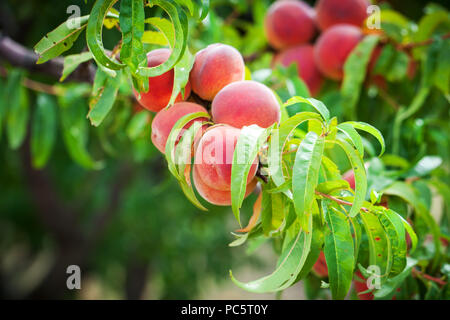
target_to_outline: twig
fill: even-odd
[[[425,272],[420,271],[416,268],[413,268],[412,271],[413,275],[416,276],[420,276],[426,279],[434,282],[442,286],[446,285],[447,283],[447,282],[439,278],[434,277],[424,273]]]
[[[350,202],[342,200],[327,194],[322,193],[318,191],[315,191],[316,194],[331,200],[339,204],[350,206],[352,206],[354,205]],[[367,212],[370,210],[364,207],[361,207],[361,210],[365,212]]]
[[[407,50],[418,47],[432,44],[435,40],[436,39],[432,38],[419,42],[415,42],[403,44],[399,44],[397,45],[397,49],[403,50]],[[441,39],[446,39],[450,38],[450,32],[441,36]]]

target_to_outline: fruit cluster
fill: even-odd
[[[179,94],[174,105],[167,108],[173,88],[174,74],[173,69],[157,77],[149,78],[149,92],[135,92],[135,96],[141,105],[151,111],[157,112],[152,123],[152,143],[164,154],[168,138],[177,121],[188,114],[203,112],[211,114],[213,125],[204,124],[195,136],[193,153],[194,157],[193,174],[194,185],[201,196],[210,203],[218,205],[231,205],[231,169],[235,147],[242,127],[256,124],[262,128],[267,128],[280,120],[280,108],[277,98],[269,88],[258,82],[245,80],[245,67],[243,58],[237,50],[229,45],[219,44],[213,44],[200,51],[196,54],[194,64],[183,96]],[[148,66],[153,67],[161,64],[168,59],[171,53],[169,49],[157,49],[148,53]],[[258,166],[258,159],[255,159],[247,178],[247,196],[255,189],[257,182],[255,176]],[[183,129],[187,131],[195,122],[206,123],[207,118],[197,118],[187,124]],[[199,105],[198,101],[205,102]],[[206,109],[210,104],[210,110]],[[182,138],[180,133],[178,140]]]
[[[324,77],[337,81],[343,80],[343,67],[348,57],[357,44],[363,39],[365,33],[374,32],[364,28],[364,22],[368,16],[367,11],[369,4],[368,0],[318,0],[314,9],[306,3],[298,0],[280,0],[273,3],[266,15],[265,24],[266,37],[269,43],[277,52],[273,60],[273,66],[281,65],[286,67],[293,63],[297,64],[298,75],[306,83],[312,96],[316,96],[320,90]],[[382,48],[381,44],[373,53],[368,69],[371,74],[376,62],[380,55]],[[382,85],[386,81],[380,76],[370,75],[376,85]],[[411,58],[408,76],[412,77],[414,66]]]

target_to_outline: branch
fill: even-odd
[[[42,64],[36,64],[39,58],[37,54],[6,36],[0,34],[0,59],[8,62],[14,66],[22,68],[32,72],[36,72],[48,75],[54,78],[60,79],[63,71],[64,59],[60,57],[52,59]],[[75,81],[92,83],[95,75],[95,69],[91,63],[83,63],[66,79],[69,81]]]
[[[435,40],[436,39],[432,38],[424,41],[419,42],[415,42],[403,44],[399,44],[397,45],[397,49],[403,50],[407,50],[418,47],[432,44]],[[441,39],[449,39],[450,37],[450,32],[441,36]]]
[[[318,191],[315,191],[316,194],[331,200],[337,203],[342,205],[353,206],[353,203],[339,199],[330,195],[322,193]],[[361,207],[361,210],[365,212],[367,212],[370,210],[364,207]]]
[[[446,285],[447,283],[447,282],[439,278],[433,277],[429,275],[424,273],[425,272],[420,271],[416,268],[413,268],[412,271],[413,275],[416,276],[420,276],[426,279],[434,282],[442,286]]]

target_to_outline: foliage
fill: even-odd
[[[385,5],[381,12],[382,33],[368,36],[355,48],[346,63],[342,86],[328,80],[317,99],[311,98],[303,81],[297,77],[295,68],[270,68],[271,53],[263,36],[263,19],[269,3],[265,1],[235,1],[231,7],[237,18],[228,21],[221,2],[181,0],[161,1],[122,0],[119,7],[114,0],[96,0],[89,15],[81,17],[79,29],[70,29],[63,23],[34,46],[41,63],[65,53],[85,30],[88,51],[65,56],[63,80],[80,64],[93,59],[98,67],[92,88],[82,84],[57,84],[58,100],[41,93],[36,98],[36,107],[31,117],[27,91],[21,84],[24,77],[23,71],[11,68],[3,94],[6,100],[14,103],[0,105],[0,124],[4,124],[9,147],[15,150],[26,140],[27,124],[31,122],[31,154],[35,168],[44,167],[57,147],[56,132],[60,132],[71,159],[89,171],[105,168],[104,155],[141,164],[153,156],[146,127],[151,117],[147,111],[133,112],[129,97],[132,87],[138,91],[149,91],[146,79],[174,69],[175,79],[170,105],[186,84],[193,64],[192,48],[199,49],[212,42],[228,43],[239,49],[244,56],[257,52],[261,54],[247,64],[251,77],[272,87],[280,98],[283,117],[280,123],[266,129],[256,126],[244,127],[236,148],[247,161],[243,165],[234,154],[231,181],[232,211],[240,228],[246,178],[255,155],[259,155],[262,191],[248,227],[237,231],[232,247],[271,240],[279,256],[275,271],[268,276],[246,283],[237,280],[230,271],[231,279],[238,286],[251,292],[279,292],[303,280],[309,297],[314,298],[326,289],[334,299],[345,299],[358,269],[366,277],[371,276],[369,266],[379,266],[381,288],[374,291],[375,298],[448,298],[448,283],[438,288],[428,275],[448,282],[449,198],[448,155],[449,86],[450,68],[448,62],[450,39],[442,37],[450,28],[449,12],[437,5],[429,5],[418,24]],[[187,210],[181,206],[172,210],[177,219],[165,231],[155,228],[147,239],[147,228],[140,229],[141,218],[125,214],[111,227],[115,234],[136,228],[134,236],[146,240],[138,242],[139,252],[156,250],[154,243],[159,241],[176,242],[169,250],[182,250],[184,244],[203,240],[191,238],[189,218],[180,219],[178,211]],[[177,132],[193,119],[208,118],[208,114],[199,113],[185,116],[174,125],[165,150],[168,169],[176,179],[187,198],[199,209],[206,210],[190,184],[191,157],[180,162],[178,150],[191,149],[192,139],[199,127],[193,126],[175,150]],[[150,195],[144,192],[148,183],[139,180],[131,189],[125,208],[159,202],[160,191]],[[170,47],[173,53],[165,63],[151,69],[146,66],[145,51],[163,44]],[[102,29],[109,24],[120,27],[121,39],[111,52],[103,48]],[[313,283],[319,279],[311,271],[322,250],[325,255],[328,271],[328,283],[321,288]],[[380,42],[385,44],[374,70],[375,75],[383,75],[386,85],[377,85],[366,71],[371,54]],[[440,220],[431,215],[437,193],[445,200]],[[354,171],[355,189],[351,188],[340,173],[350,169]],[[175,281],[178,270],[174,263],[163,276]],[[409,55],[417,65],[416,75],[408,77]],[[207,241],[208,250],[214,251],[216,238],[212,233]],[[206,219],[204,228],[214,231],[214,219]],[[122,237],[121,248],[127,248],[131,235]],[[88,148],[88,140],[94,136],[97,148]],[[162,201],[160,212],[171,212]],[[252,22],[245,19],[245,12],[252,12]],[[125,260],[126,249],[115,253]],[[116,243],[105,241],[104,248],[111,248]],[[85,116],[97,129],[89,129]],[[409,46],[429,40],[425,45]],[[183,229],[179,238],[172,235]],[[90,93],[89,107],[85,101]],[[153,15],[146,18],[148,9]]]

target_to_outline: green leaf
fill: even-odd
[[[152,44],[163,46],[165,46],[169,44],[168,40],[166,38],[162,32],[154,31],[145,31],[143,35],[142,40],[143,43]]]
[[[139,67],[139,73],[140,75],[148,77],[154,77],[162,74],[173,68],[173,67],[183,56],[187,44],[188,22],[186,15],[183,10],[180,9],[169,1],[157,0],[151,0],[150,7],[155,5],[160,7],[169,15],[173,26],[171,35],[165,34],[171,44],[172,52],[169,58],[163,63],[154,67]],[[156,27],[159,28],[161,32],[165,33],[168,29],[166,26],[156,25],[155,21],[161,22],[166,20],[161,19],[159,20],[151,20]],[[149,22],[148,18],[145,22]]]
[[[424,205],[420,201],[417,196],[415,189],[410,185],[404,182],[398,181],[393,184],[383,191],[384,194],[389,195],[397,196],[401,198],[415,209],[417,214],[422,218],[427,225],[431,232],[433,236],[433,242],[435,246],[435,255],[433,264],[433,268],[437,268],[440,259],[441,253],[440,254],[441,248],[440,236],[441,234],[439,226]],[[415,243],[417,243],[417,236],[413,233],[412,228],[408,228],[405,224],[405,227],[408,232],[409,233],[413,243],[412,252],[415,248]]]
[[[356,129],[367,132],[368,133],[375,137],[379,142],[381,146],[381,150],[379,156],[380,157],[384,154],[385,148],[385,141],[383,136],[379,130],[369,124],[363,122],[349,121],[347,122],[341,123],[340,125],[346,124],[350,124],[351,125]]]
[[[7,113],[7,108],[6,97],[7,93],[6,86],[3,80],[3,79],[0,78],[0,142],[1,140],[3,126],[3,122]]]
[[[309,231],[307,228],[307,218],[311,213],[311,207],[315,197],[315,190],[318,183],[319,171],[322,157],[324,149],[325,139],[324,137],[319,137],[315,132],[308,132],[308,133],[299,146],[296,154],[293,169],[292,183],[294,206],[302,227],[307,231]]]
[[[151,25],[160,31],[160,32],[165,38],[170,47],[173,48],[175,43],[175,33],[174,28],[172,24],[169,20],[163,18],[157,17],[150,17],[145,20],[145,23],[147,23]]]
[[[356,105],[360,95],[362,85],[366,75],[367,66],[368,64],[373,50],[376,46],[379,40],[379,36],[375,35],[368,35],[354,48],[344,64],[344,77],[341,89],[341,91],[346,112],[349,117],[353,117]]]
[[[327,124],[330,120],[330,115],[329,111],[324,104],[320,101],[313,98],[304,98],[299,96],[291,97],[288,101],[287,100],[283,106],[285,107],[298,103],[304,103],[308,104],[318,111],[322,117]]]
[[[39,55],[38,64],[43,63],[62,54],[64,52],[71,48],[73,44],[86,26],[89,16],[86,15],[81,17],[69,19],[60,25],[55,29],[42,38],[34,47],[35,52]],[[80,27],[74,28],[73,27],[77,21]]]
[[[93,58],[92,53],[90,52],[82,52],[84,53],[69,55],[64,58],[64,62],[63,73],[60,79],[60,81],[64,81],[67,77],[69,75],[82,63],[88,61]]]
[[[32,163],[35,168],[41,168],[45,166],[49,158],[55,142],[56,134],[57,115],[56,114],[56,104],[52,96],[44,94],[39,94],[37,97],[37,104],[32,124],[31,137],[31,147]]]
[[[325,216],[329,231],[325,233],[324,253],[327,265],[331,290],[333,299],[344,299],[348,292],[352,282],[355,260],[352,235],[349,221],[346,215],[332,207],[328,210],[324,210]]]
[[[130,140],[134,140],[138,138],[144,131],[146,127],[150,122],[150,114],[146,111],[145,110],[137,113],[133,116],[128,125],[126,130],[127,136],[128,136]]]
[[[277,187],[279,187],[285,183],[285,180],[282,169],[282,153],[288,137],[294,132],[295,128],[304,122],[309,120],[316,121],[320,121],[320,115],[312,112],[301,112],[289,118],[285,121],[281,123],[279,129],[274,129],[271,135],[270,139],[268,157],[268,166],[271,177]],[[293,198],[289,190],[284,193],[290,198]]]
[[[61,107],[60,111],[63,139],[70,156],[78,164],[87,169],[93,169],[98,170],[103,168],[103,162],[93,160],[87,149],[89,129],[88,123],[86,120],[86,101],[82,97],[83,92],[79,92],[76,87],[68,88],[65,95],[59,97],[59,103]]]
[[[114,105],[120,84],[121,73],[119,72],[115,78],[111,77],[106,77],[103,85],[97,92],[90,102],[90,110],[87,116],[90,120],[92,125],[99,126],[110,111]],[[104,72],[99,69],[97,72]]]
[[[174,79],[173,88],[170,100],[168,105],[173,105],[177,97],[182,90],[183,98],[185,94],[184,89],[186,85],[189,80],[190,72],[193,66],[195,58],[190,52],[187,47],[180,61],[175,65],[174,70]]]
[[[140,0],[122,0],[120,8],[120,16],[119,18],[122,35],[122,47],[120,53],[120,58],[129,68],[133,77],[133,82],[138,91],[148,91],[148,83],[147,78],[142,76],[137,73],[138,67],[147,66],[147,60],[142,40],[145,28],[145,21],[144,2]]]
[[[231,174],[231,199],[233,212],[239,224],[240,224],[240,208],[242,205],[245,195],[247,183],[247,177],[251,167],[263,143],[265,143],[272,128],[263,129],[256,125],[249,126],[243,126],[234,151]]]
[[[87,44],[97,64],[107,70],[119,70],[125,67],[125,64],[119,63],[114,59],[109,57],[106,53],[103,45],[102,34],[103,25],[103,21],[106,15],[111,8],[118,0],[96,0],[96,1],[93,7],[87,24],[86,37]]]
[[[407,257],[407,264],[404,270],[398,275],[392,278],[387,279],[383,284],[380,289],[375,291],[374,294],[375,299],[382,299],[395,292],[395,291],[405,280],[411,273],[412,268],[419,262],[413,258]]]
[[[17,69],[15,69],[10,72],[6,88],[6,100],[9,105],[6,117],[6,126],[8,142],[11,149],[16,149],[20,147],[25,138],[27,130],[27,126],[29,115],[29,103],[26,89],[22,86],[23,72]]]
[[[443,44],[439,52],[436,65],[439,66],[435,71],[434,78],[434,83],[444,94],[449,95],[450,93],[450,40],[446,39],[448,40],[444,40]]]
[[[435,156],[425,156],[417,162],[417,164],[408,172],[406,176],[409,177],[422,177],[428,175],[435,169],[441,166],[442,162],[443,162],[441,157]]]
[[[239,287],[247,291],[260,293],[269,292],[274,292],[283,290],[295,282],[297,277],[304,265],[310,251],[312,236],[312,214],[309,217],[309,228],[310,232],[306,232],[298,227],[299,230],[295,237],[281,254],[276,270],[271,274],[262,278],[247,283],[243,283],[234,278],[230,269],[230,276],[233,282]]]
[[[340,140],[333,141],[340,146],[344,151],[349,159],[354,173],[355,181],[355,195],[354,199],[353,204],[349,213],[350,217],[355,217],[359,212],[362,206],[365,199],[367,188],[367,182],[366,173],[363,161],[361,156],[358,151],[351,146],[348,142]]]
[[[392,210],[381,210],[379,215],[379,219],[385,229],[390,241],[392,248],[393,260],[391,272],[394,276],[402,272],[406,265],[406,259],[407,247],[405,235],[405,230],[402,217]]]
[[[361,136],[358,133],[354,128],[352,124],[348,123],[342,123],[337,126],[338,130],[344,133],[350,140],[353,145],[358,151],[361,155],[363,158],[364,154],[364,148]]]
[[[165,156],[168,163],[168,169],[177,180],[182,181],[184,180],[180,175],[176,167],[175,162],[175,146],[177,142],[179,135],[182,131],[185,126],[191,121],[200,118],[205,118],[209,119],[210,117],[208,113],[202,112],[195,112],[197,113],[192,113],[184,116],[177,121],[173,127],[168,137],[165,148]]]
[[[339,190],[349,190],[350,188],[348,181],[344,180],[334,180],[332,181],[326,181],[321,183],[317,185],[316,190],[319,192],[326,194],[331,194]]]
[[[381,272],[380,276],[385,276],[389,275],[391,269],[392,263],[392,249],[391,244],[383,227],[377,217],[374,213],[369,211],[363,214],[359,215],[363,223],[364,228],[367,235],[368,240],[369,244],[369,265],[378,266]]]

